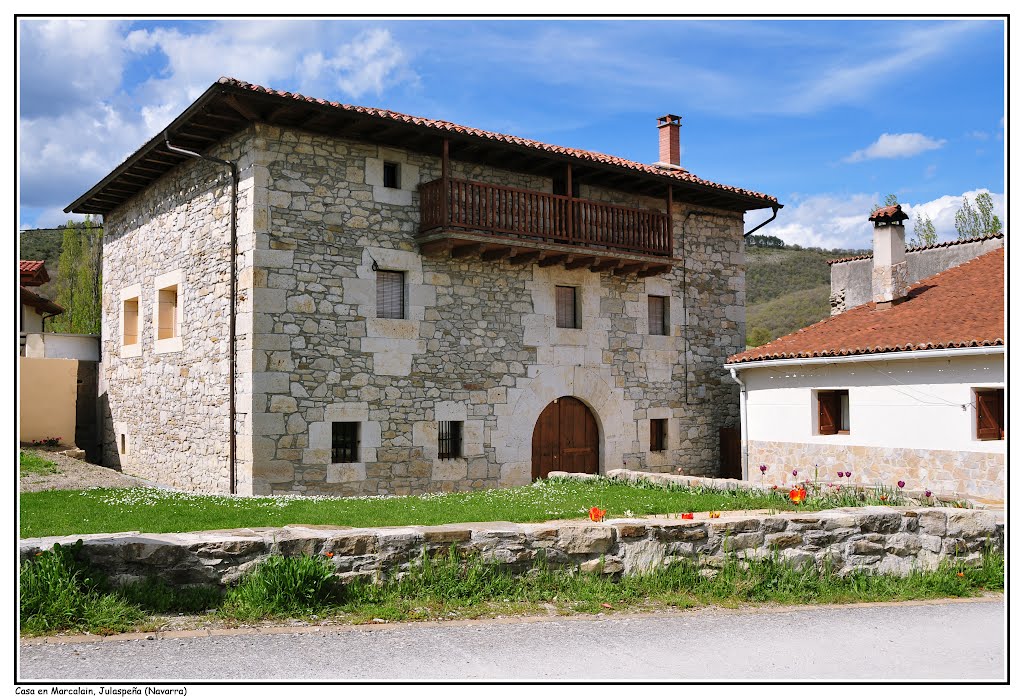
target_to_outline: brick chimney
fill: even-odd
[[[680,164],[680,144],[679,137],[681,117],[673,114],[667,114],[657,119],[659,132],[659,165],[673,166],[678,168]]]
[[[878,209],[872,213],[869,219],[874,225],[872,287],[872,299],[876,304],[876,310],[884,310],[901,301],[907,296],[909,284],[906,257],[905,232],[903,221],[909,218],[900,205],[896,204]]]

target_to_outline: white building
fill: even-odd
[[[875,224],[872,300],[770,343],[730,357],[725,366],[741,386],[742,447],[745,479],[758,480],[764,463],[768,482],[785,483],[795,468],[805,477],[838,482],[837,473],[850,471],[852,483],[894,485],[901,479],[908,489],[1003,500],[1005,487],[1004,376],[1004,255],[1001,247],[908,286],[903,221],[907,218],[898,205],[878,210],[869,219]]]

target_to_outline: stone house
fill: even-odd
[[[652,165],[382,110],[337,104],[222,78],[155,136],[66,210],[105,216],[102,391],[108,411],[104,461],[127,472],[189,489],[224,492],[361,495],[400,494],[520,485],[553,470],[599,472],[622,467],[715,476],[719,469],[719,429],[738,423],[737,387],[722,369],[724,359],[744,347],[743,213],[750,209],[781,208],[774,197],[700,179],[679,165],[679,118],[668,114],[659,121],[660,162]]]
[[[934,247],[942,254],[929,259],[924,250],[917,250],[917,274],[928,265],[955,265],[912,283],[903,222],[907,217],[899,205],[874,211],[874,255],[856,261],[860,269],[833,275],[833,289],[857,289],[867,275],[871,299],[775,341],[730,357],[726,365],[741,388],[742,441],[747,479],[760,480],[760,465],[768,466],[766,478],[785,483],[794,468],[804,477],[845,483],[847,470],[853,483],[894,487],[900,479],[913,489],[999,500],[1005,499],[1005,399],[1004,256],[1000,240],[992,239]]]

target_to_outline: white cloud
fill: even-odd
[[[20,22],[21,101],[19,145],[22,206],[55,211],[76,198],[167,124],[222,74],[273,87],[286,83],[288,88],[306,78],[315,78],[321,88],[317,96],[343,95],[352,99],[402,81],[415,82],[417,76],[407,67],[408,59],[389,32],[348,22],[278,20],[190,23],[188,33],[176,28],[158,27],[125,32],[125,23],[102,20],[80,21]],[[143,61],[150,65],[162,65],[144,82],[128,86],[123,78],[131,73],[132,61]],[[321,51],[324,46],[337,47],[326,59]]]
[[[304,57],[297,72],[303,89],[308,90],[325,81],[331,82],[346,93],[358,98],[370,92],[380,95],[385,87],[394,79],[408,78],[410,74],[404,68],[408,59],[387,30],[375,29],[361,33],[350,42],[339,47],[331,57],[327,58],[320,52],[308,54]]]
[[[864,149],[858,150],[844,158],[844,162],[853,163],[873,159],[884,159],[912,157],[921,153],[940,148],[946,143],[945,139],[934,139],[919,133],[909,133],[895,134],[883,133],[876,141]]]
[[[802,198],[798,196],[792,197],[794,203],[782,209],[773,223],[758,231],[758,234],[777,236],[789,244],[830,249],[870,249],[872,242],[872,225],[867,221],[872,207],[885,198],[878,193],[858,193],[850,195],[822,194]],[[930,201],[914,204],[901,202],[902,207],[911,219],[906,223],[908,240],[913,234],[913,223],[918,213],[929,216],[933,222],[940,242],[957,239],[954,220],[965,196],[973,202],[978,193],[989,190],[977,189],[958,195],[946,195]],[[992,193],[994,212],[1005,222],[1005,194]],[[769,216],[770,212],[759,212],[748,215],[745,225],[747,231]]]

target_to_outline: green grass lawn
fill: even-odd
[[[21,451],[20,454],[19,477],[23,477],[27,475],[45,475],[59,472],[55,464],[33,453]]]
[[[281,497],[251,498],[195,495],[146,488],[22,493],[20,503],[21,537],[29,537],[138,530],[151,533],[306,524],[363,527],[491,521],[533,522],[557,519],[585,518],[592,505],[606,509],[608,518],[635,515],[746,509],[797,509],[780,494],[758,494],[742,491],[713,491],[627,484],[603,480],[590,481],[544,481],[518,488],[402,497],[341,498],[312,497],[308,498]],[[804,504],[802,509],[820,509],[811,504]]]

